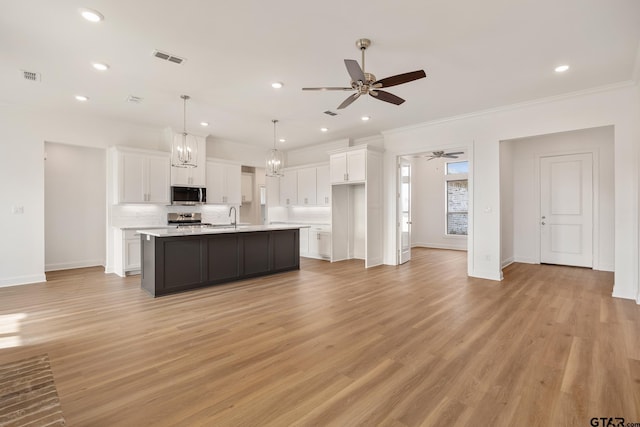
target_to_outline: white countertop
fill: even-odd
[[[290,225],[282,224],[280,225],[257,225],[239,226],[235,228],[231,226],[222,228],[218,228],[196,227],[192,228],[188,227],[173,228],[169,229],[165,228],[145,229],[137,229],[136,231],[141,234],[150,235],[156,237],[172,237],[198,235],[221,234],[264,231],[283,230],[305,228],[310,227],[307,225]]]

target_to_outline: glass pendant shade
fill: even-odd
[[[265,174],[269,177],[282,177],[284,174],[283,170],[284,166],[284,157],[283,153],[276,148],[276,123],[279,121],[274,119],[272,121],[274,125],[274,144],[272,148],[267,155],[266,164],[266,170]]]
[[[190,97],[186,95],[182,95],[181,98],[184,102],[184,113],[183,132],[174,136],[172,144],[171,157],[171,165],[174,167],[197,167],[197,140],[195,136],[190,134],[186,131],[186,102]]]

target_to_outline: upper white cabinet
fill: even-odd
[[[207,203],[218,204],[230,204],[237,205],[241,203],[241,166],[236,164],[230,164],[213,161],[206,161],[206,175]]]
[[[241,193],[242,203],[251,203],[253,198],[253,178],[252,174],[242,173],[241,178]]]
[[[188,168],[171,166],[171,186],[185,186],[204,187],[206,184],[206,142],[204,138],[200,137],[196,137],[198,147],[197,154],[197,167],[190,167]]]
[[[316,168],[305,168],[297,170],[297,200],[299,205],[303,206],[316,205],[317,185]]]
[[[280,178],[280,201],[281,205],[286,206],[291,206],[298,205],[297,192],[298,185],[297,178],[298,174],[296,170],[288,170],[284,172],[284,176]]]
[[[170,204],[170,153],[123,148],[113,148],[113,155],[115,184],[114,189],[114,203],[147,203]]]
[[[366,166],[367,150],[360,148],[353,150],[344,152],[336,153],[330,155],[330,175],[332,184],[346,183],[363,182],[366,180]]]
[[[330,172],[329,165],[325,165],[323,166],[318,166],[316,169],[316,198],[318,206],[331,206],[331,193]]]
[[[384,206],[382,176],[381,172],[383,163],[382,153],[377,147],[359,146],[330,152],[330,171],[332,183],[331,225],[332,229],[330,245],[332,262],[351,258],[364,259],[366,268],[383,263],[383,228]],[[308,241],[313,241],[311,235]]]

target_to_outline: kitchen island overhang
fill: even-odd
[[[294,270],[300,270],[299,232],[300,226],[276,225],[267,226],[250,226],[205,229],[151,229],[139,230],[141,237],[141,287],[154,297],[254,277],[279,273]]]

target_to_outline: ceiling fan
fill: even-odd
[[[351,78],[351,87],[322,87],[302,88],[302,90],[321,90],[356,91],[343,101],[337,108],[344,109],[362,95],[368,94],[376,99],[398,105],[402,104],[405,100],[395,95],[380,89],[410,82],[421,78],[425,78],[426,74],[424,70],[420,70],[396,75],[377,80],[374,75],[365,71],[365,50],[370,46],[371,42],[369,39],[364,38],[356,40],[356,46],[362,51],[362,68],[356,60],[345,59],[344,61],[348,72]]]
[[[464,152],[455,152],[445,153],[445,151],[433,151],[431,155],[426,155],[423,157],[427,157],[427,161],[432,160],[438,158],[450,158],[457,159],[459,154],[464,154]]]

